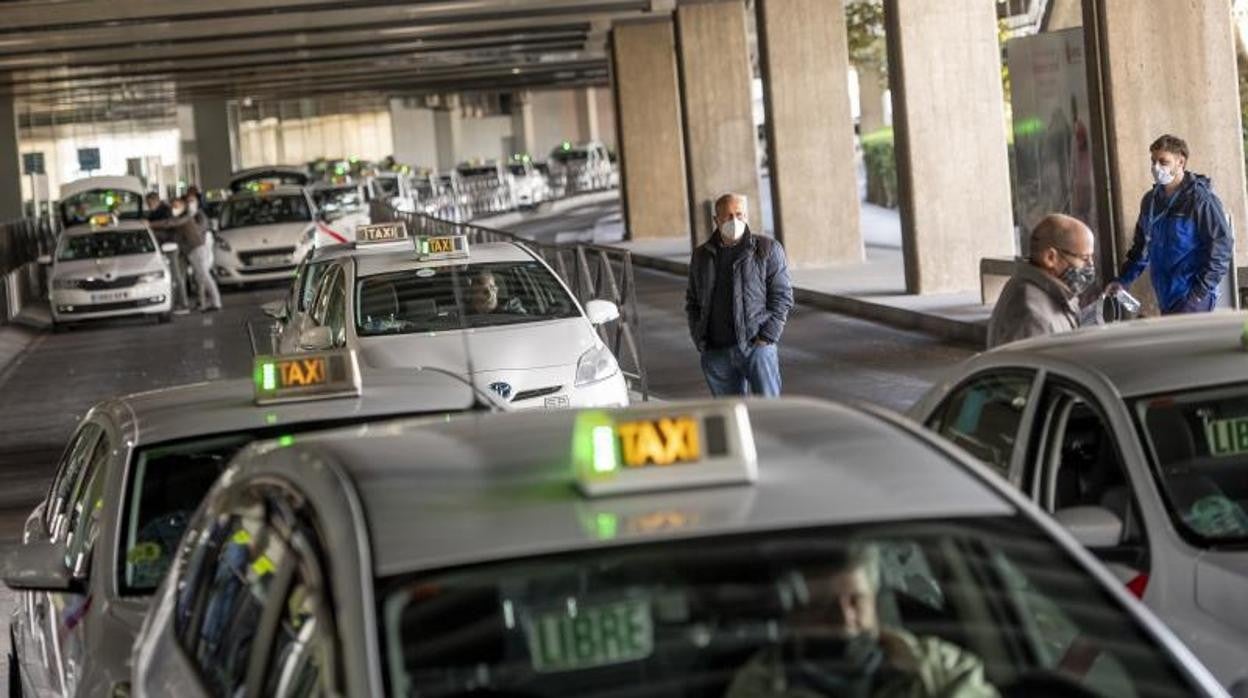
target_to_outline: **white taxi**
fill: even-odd
[[[627,405],[629,399],[626,381],[613,354],[594,328],[619,318],[619,308],[606,300],[591,300],[583,309],[547,264],[524,246],[513,243],[489,243],[469,246],[466,236],[408,237],[401,224],[379,224],[362,228],[360,234],[369,238],[356,246],[377,245],[395,253],[350,255],[333,260],[321,273],[307,313],[285,326],[280,344],[314,350],[349,348],[358,351],[364,364],[377,367],[431,366],[471,376],[480,388],[492,390],[514,409]]]
[[[1061,528],[971,458],[899,418],[816,400],[671,402],[656,408],[522,413],[395,421],[253,445],[238,455],[196,514],[135,644],[132,690],[135,696],[325,695],[370,696],[730,696],[1222,696],[1226,693],[1184,646]]]
[[[361,378],[355,358],[347,354],[257,358],[255,380],[225,380],[131,395],[97,404],[84,418],[67,445],[48,494],[26,521],[21,544],[7,549],[3,569],[5,583],[21,592],[10,622],[11,696],[118,696],[129,679],[129,651],[152,594],[168,566],[190,516],[233,454],[252,440],[270,438],[289,441],[308,428],[352,424],[383,417],[445,413],[493,405],[487,396],[476,395],[462,379],[435,371],[365,372]]]
[[[93,176],[66,183],[60,187],[60,199],[58,206],[63,230],[90,228],[92,217],[98,214],[110,214],[122,221],[139,221],[145,217],[145,196],[142,181],[135,176]]]
[[[353,239],[356,227],[369,224],[370,220],[368,199],[364,184],[347,181],[334,181],[330,182],[319,182],[308,188],[317,209],[318,246],[344,243]]]
[[[109,213],[96,213],[84,224],[63,231],[52,255],[40,257],[39,262],[48,266],[49,303],[52,321],[58,328],[77,321],[141,315],[163,322],[169,321],[171,310],[171,283],[167,260],[155,238],[144,222],[128,220],[124,221]],[[166,243],[169,252],[177,249],[175,244]]]
[[[222,206],[215,235],[214,272],[218,284],[229,285],[289,279],[299,260],[316,244],[318,225],[314,213],[316,208],[303,187],[262,183],[232,195]]]
[[[1133,322],[1010,344],[972,358],[923,398],[911,415],[980,458],[1066,526],[1119,575],[1120,579],[1180,636],[1233,692],[1248,692],[1248,476],[1248,352],[1248,314],[1223,312]]]

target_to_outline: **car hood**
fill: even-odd
[[[119,276],[132,275],[165,269],[163,258],[154,253],[90,259],[63,261],[56,261],[53,270],[53,278],[115,278]]]
[[[310,220],[284,223],[236,228],[216,232],[215,234],[232,245],[241,249],[275,247],[279,246],[296,245],[307,231],[315,227],[315,222]]]
[[[548,368],[562,366],[575,366],[580,356],[598,342],[593,329],[583,317],[460,331],[366,337],[359,338],[361,361],[369,366],[380,368],[424,366],[438,368],[462,374],[470,369],[474,372]],[[465,345],[470,349],[471,367],[465,359]]]

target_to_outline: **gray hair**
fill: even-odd
[[[748,210],[749,204],[748,197],[742,194],[731,192],[727,192],[716,198],[714,205],[714,211],[717,216],[722,208],[730,202],[735,200],[740,202],[743,208]]]

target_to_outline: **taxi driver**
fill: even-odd
[[[898,628],[883,627],[879,621],[877,600],[881,579],[878,547],[871,545],[854,545],[805,569],[791,571],[784,580],[793,604],[787,619],[791,640],[758,652],[736,674],[727,694],[728,698],[835,696],[997,696],[996,689],[985,681],[982,661],[962,648],[936,637],[919,637]]]
[[[526,311],[518,298],[513,297],[500,306],[498,283],[493,272],[486,270],[481,270],[473,273],[469,281],[469,306],[472,313],[479,315],[498,313],[525,314]]]

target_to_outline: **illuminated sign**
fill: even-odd
[[[114,225],[114,221],[113,216],[109,213],[99,213],[91,216],[89,220],[91,227],[106,227]]]
[[[1240,455],[1248,452],[1248,416],[1206,421],[1205,426],[1206,437],[1210,455],[1216,457],[1223,457]]]
[[[436,236],[416,238],[415,243],[417,253],[420,258],[428,260],[433,259],[441,259],[469,257],[469,246],[467,236],[461,235],[452,235],[450,236]]]
[[[338,351],[284,356],[260,356],[255,359],[255,400],[257,404],[263,404],[343,396],[357,396],[361,393],[358,365],[355,354],[350,351]]]
[[[386,243],[406,240],[408,236],[406,225],[401,221],[356,226],[356,244],[362,244]]]
[[[652,465],[664,466],[697,461],[701,456],[698,422],[691,415],[619,423],[616,428],[620,443],[621,463],[626,467],[634,468]]]

